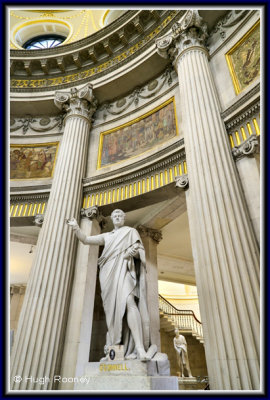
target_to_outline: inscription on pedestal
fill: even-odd
[[[128,371],[131,369],[127,367],[126,363],[111,364],[105,363],[101,363],[99,366],[99,370],[104,372],[111,371]]]

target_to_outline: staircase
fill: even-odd
[[[204,340],[203,336],[202,325],[200,321],[196,317],[192,310],[180,310],[175,307],[163,297],[159,295],[160,324],[160,327],[166,332],[172,332],[177,328],[181,334],[190,334],[197,339],[200,343],[204,344]]]

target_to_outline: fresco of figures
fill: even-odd
[[[233,73],[235,76],[235,82],[237,94],[244,89],[254,81],[260,74],[260,25],[256,24],[247,36],[242,39],[229,53],[230,57],[229,62],[232,65]]]
[[[128,125],[114,130],[107,133],[105,132],[101,133],[101,143],[102,149],[98,167],[103,167],[138,155],[145,152],[177,135],[177,129],[176,125],[173,100],[169,104],[147,116],[132,122]]]
[[[53,170],[57,149],[58,143],[51,143],[53,144],[25,145],[11,145],[10,150],[10,179],[31,179],[48,178],[52,177]]]

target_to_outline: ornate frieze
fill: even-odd
[[[240,114],[231,120],[229,122],[225,123],[227,131],[228,130],[230,130],[239,126],[239,124],[243,123],[247,120],[248,120],[252,118],[260,112],[260,101],[257,101],[257,102]]]
[[[211,36],[215,34],[216,33],[218,33],[223,40],[227,37],[226,36],[228,29],[238,24],[250,11],[248,10],[231,10],[228,14],[217,23],[214,28],[211,32]]]
[[[186,174],[184,174],[180,176],[176,176],[175,179],[176,187],[182,188],[183,189],[187,189],[189,184],[188,175]]]
[[[162,239],[162,234],[160,230],[149,228],[145,226],[141,225],[140,225],[135,229],[137,229],[141,237],[141,238],[148,237],[149,237],[158,244]]]
[[[122,176],[119,176],[119,172],[117,178],[108,179],[109,174],[107,174],[106,181],[102,179],[103,174],[98,177],[94,177],[95,181],[88,179],[89,184],[85,185],[83,207],[87,207],[95,205],[101,206],[136,197],[145,193],[153,191],[174,182],[175,177],[187,173],[184,148],[180,150],[180,151],[158,162],[156,162],[150,166]]]
[[[170,58],[175,66],[178,58],[185,50],[195,47],[205,48],[205,43],[208,36],[207,30],[207,26],[199,14],[198,10],[189,10],[182,18],[179,22],[174,23],[172,27],[171,33],[164,36],[156,40],[156,44],[158,51],[159,55],[164,58]]]
[[[128,20],[127,25],[122,27],[119,31],[114,31],[105,38],[100,37],[100,42],[89,43],[89,38],[84,44],[81,49],[73,52],[58,54],[55,58],[55,63],[52,63],[52,58],[43,58],[45,53],[41,54],[40,67],[37,71],[32,68],[37,68],[38,61],[34,63],[30,61],[28,68],[28,72],[25,70],[27,62],[24,58],[33,56],[31,52],[17,51],[12,50],[11,63],[11,70],[12,74],[11,85],[11,90],[30,90],[56,87],[60,88],[69,86],[75,82],[80,85],[94,76],[99,75],[108,74],[112,70],[137,56],[151,46],[155,37],[166,28],[170,27],[174,20],[184,14],[185,11],[178,10],[162,11],[158,11],[161,18],[157,20],[156,15],[147,10],[143,10],[139,12],[145,16],[139,19],[143,22],[147,11],[151,19],[146,23],[142,24],[144,30],[140,33],[135,25],[136,21]],[[47,65],[49,75],[45,75],[44,69],[41,64]],[[119,45],[112,45],[113,41],[117,37],[119,41]],[[50,69],[50,64],[58,64],[58,70],[54,68]],[[61,76],[64,70],[64,73],[72,71],[74,72]],[[63,52],[63,47],[60,46],[58,52]],[[128,24],[132,25],[129,31],[127,28]],[[48,55],[54,54],[54,52],[49,52]],[[16,58],[12,59],[13,53]],[[90,37],[93,41],[94,36]],[[27,77],[30,73],[31,78]],[[87,66],[93,66],[88,69]],[[21,77],[25,75],[25,79]]]
[[[10,122],[10,131],[13,132],[20,131],[24,135],[32,131],[39,133],[42,133],[56,129],[61,133],[63,126],[63,122],[65,114],[61,112],[59,115],[52,117],[43,117],[45,116],[39,117],[34,117],[31,115],[27,115],[23,118],[11,117]]]
[[[65,120],[72,116],[79,116],[85,118],[90,124],[92,121],[92,117],[97,107],[97,101],[94,96],[93,91],[92,85],[89,83],[79,90],[75,88],[71,88],[70,92],[56,92],[54,102],[57,107],[62,111],[66,112]]]
[[[235,159],[238,160],[246,156],[250,156],[254,154],[259,148],[259,141],[257,136],[256,135],[252,135],[244,142],[238,146],[237,146],[232,149],[232,153]]]
[[[126,111],[133,105],[137,108],[138,105],[141,100],[146,100],[154,98],[166,85],[171,86],[173,82],[178,82],[177,75],[171,67],[168,67],[161,76],[155,79],[143,86],[135,88],[132,93],[122,98],[110,103],[103,103],[98,111],[98,115],[101,114],[104,121],[106,120],[108,116],[117,116],[122,114]]]
[[[229,117],[225,120],[225,124],[226,128],[229,138],[232,149],[237,148],[243,144],[252,137],[260,137],[260,99],[258,98],[247,106],[242,108],[238,113],[234,114],[231,118]],[[238,154],[240,152],[234,152],[234,154]]]
[[[231,40],[232,35],[235,35],[243,26],[254,14],[258,13],[258,18],[260,12],[257,10],[228,10],[228,12],[223,18],[219,20],[211,31],[208,38],[207,43],[209,48],[210,56],[212,57],[225,45]]]

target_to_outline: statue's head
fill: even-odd
[[[114,225],[114,227],[120,227],[124,225],[125,217],[125,213],[120,209],[115,209],[111,214],[111,218]]]
[[[177,336],[179,335],[179,331],[176,327],[175,331],[174,331]]]

